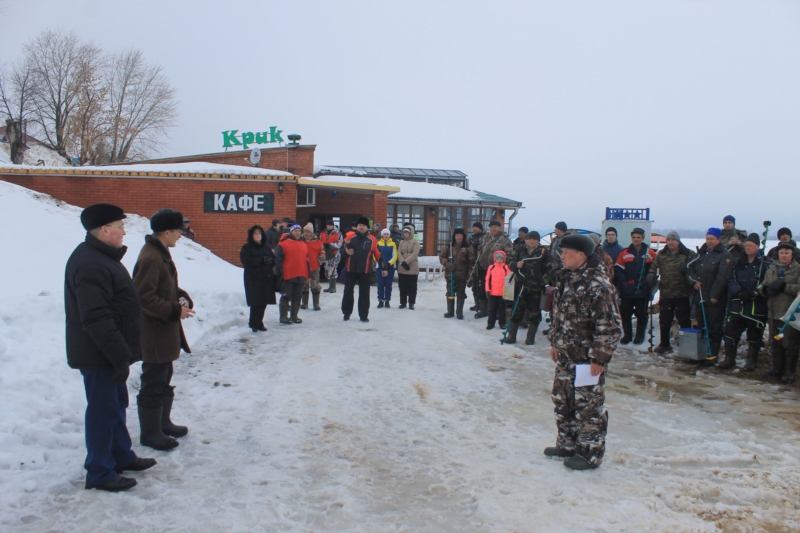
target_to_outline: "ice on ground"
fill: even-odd
[[[194,352],[176,361],[174,420],[191,428],[176,451],[159,452],[137,445],[139,430],[135,406],[127,411],[137,454],[158,458],[158,466],[136,476],[140,485],[121,495],[84,490],[83,391],[79,372],[67,368],[64,351],[63,268],[69,253],[83,237],[77,209],[11,184],[0,183],[0,401],[6,407],[0,421],[0,530],[17,532],[150,531],[202,532],[347,531],[509,532],[560,531],[797,531],[800,527],[800,462],[797,388],[697,367],[627,349],[618,351],[608,373],[607,392],[610,426],[605,463],[595,472],[572,472],[540,453],[556,438],[550,394],[553,370],[546,341],[540,336],[535,346],[501,346],[499,330],[486,331],[482,319],[442,319],[445,303],[444,282],[422,283],[415,311],[397,309],[397,287],[389,310],[372,307],[369,323],[341,321],[341,292],[322,295],[321,312],[302,311],[303,325],[279,326],[275,307],[267,309],[267,333],[253,334],[247,327],[241,272],[193,242],[181,242],[173,252],[183,286],[194,298],[199,314],[184,323]],[[125,264],[131,269],[148,228],[146,219],[129,218]],[[128,385],[132,399],[139,384],[139,365],[134,365]]]

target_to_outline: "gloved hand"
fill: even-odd
[[[385,271],[389,269],[390,268],[388,262],[382,260],[380,263],[380,268]]]
[[[649,287],[651,287],[655,286],[656,282],[656,277],[655,273],[652,273],[652,272],[647,274],[646,278],[646,282]]]
[[[453,272],[455,269],[456,268],[454,264],[447,262],[449,263],[445,263],[444,267],[447,272]]]
[[[126,363],[124,365],[116,368],[114,374],[112,378],[112,382],[117,383],[124,383],[127,381],[130,372],[129,367]]]
[[[403,261],[402,263],[401,261],[401,266],[406,270],[410,270],[410,268],[407,262]]]
[[[782,292],[785,287],[785,282],[781,279],[776,279],[767,284],[766,285],[766,292],[768,296],[777,296]]]
[[[467,282],[466,286],[469,288],[471,288],[473,285],[473,281],[471,277],[467,280]]]

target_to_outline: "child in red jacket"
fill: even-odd
[[[503,293],[505,278],[511,271],[505,263],[506,257],[505,252],[499,250],[494,253],[494,263],[488,268],[485,281],[485,287],[489,303],[489,307],[487,325],[486,330],[494,329],[495,321],[499,322],[500,328],[505,328],[506,309]]]

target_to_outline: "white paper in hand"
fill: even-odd
[[[575,366],[576,372],[574,387],[593,386],[598,384],[600,375],[594,376],[591,375],[591,364],[580,364]]]

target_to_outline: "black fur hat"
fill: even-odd
[[[87,231],[103,226],[112,222],[125,219],[126,216],[121,208],[112,204],[94,204],[84,209],[80,216],[81,223]]]
[[[590,237],[582,234],[570,234],[562,238],[559,244],[559,248],[573,249],[584,253],[588,257],[594,253],[596,246]]]
[[[162,209],[153,214],[150,220],[150,225],[153,232],[161,232],[171,230],[184,229],[184,218],[181,212],[171,209]]]
[[[370,226],[369,219],[365,217],[362,216],[357,220],[356,225],[362,224],[367,226],[369,228]]]

